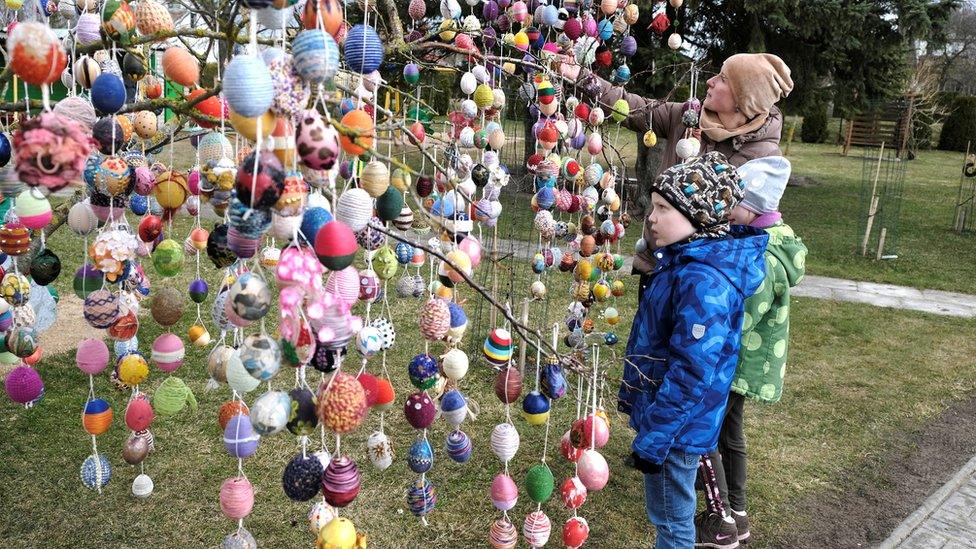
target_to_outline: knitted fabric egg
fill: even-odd
[[[450,310],[445,300],[435,298],[429,300],[424,306],[421,312],[419,323],[421,334],[424,338],[430,341],[438,341],[444,338],[447,334],[450,327]]]
[[[282,485],[286,496],[295,501],[308,501],[317,495],[321,487],[321,480],[324,470],[322,462],[316,456],[297,454],[286,466],[282,474]]]
[[[414,472],[420,474],[426,473],[432,468],[434,458],[433,451],[429,442],[426,438],[420,438],[413,443],[408,453],[407,462],[410,469]]]
[[[296,73],[303,78],[313,84],[317,84],[334,79],[340,65],[340,57],[339,48],[332,35],[315,28],[301,31],[292,41],[292,64]],[[315,4],[314,0],[307,5]]]
[[[365,391],[360,383],[351,375],[341,372],[336,372],[331,380],[325,381],[320,385],[317,397],[318,401],[318,414],[320,422],[327,428],[338,434],[345,434],[357,428],[365,417],[368,410]]]
[[[224,72],[222,83],[222,93],[233,112],[245,117],[257,117],[268,111],[274,101],[274,86],[270,72],[265,62],[255,55],[240,54],[234,57],[227,66]]]
[[[502,462],[506,462],[512,459],[517,452],[520,444],[520,438],[518,432],[512,424],[508,423],[500,423],[493,428],[490,443],[492,451]]]
[[[429,395],[424,391],[418,391],[409,396],[404,406],[404,412],[408,422],[414,429],[425,429],[432,424],[437,413],[437,409]]]
[[[292,410],[291,399],[285,391],[269,391],[257,398],[250,408],[250,416],[255,432],[262,436],[272,435],[284,429],[290,417]]]
[[[541,510],[531,512],[527,515],[523,524],[522,532],[526,542],[533,548],[539,548],[543,547],[547,544],[551,534],[551,522],[547,515]]]
[[[246,517],[251,513],[254,503],[254,489],[250,481],[246,477],[240,476],[226,479],[221,485],[219,498],[221,511],[229,518],[233,520],[238,520]]]
[[[518,532],[515,526],[506,517],[501,517],[493,522],[490,528],[489,535],[489,541],[493,549],[514,549],[518,541]]]
[[[18,366],[9,372],[4,380],[4,385],[6,393],[11,400],[20,404],[28,404],[33,402],[40,398],[44,392],[44,385],[39,373],[30,366]]]
[[[232,457],[239,458],[246,458],[252,455],[256,452],[260,436],[255,432],[249,415],[239,414],[231,417],[224,428],[224,444],[227,451]]]
[[[90,489],[99,491],[108,484],[112,476],[112,467],[107,457],[102,453],[97,455],[89,455],[83,462],[80,471],[80,476],[84,485]]]
[[[145,35],[150,35],[171,30],[173,27],[173,21],[171,15],[165,6],[154,0],[140,0],[136,8],[135,13],[136,26],[140,34]]]
[[[472,454],[472,443],[470,437],[462,431],[458,430],[454,430],[449,433],[445,442],[445,450],[450,458],[458,463],[464,463],[468,461]]]
[[[84,316],[87,322],[92,326],[99,329],[106,329],[116,321],[119,315],[119,305],[117,296],[108,290],[102,289],[91,293],[85,298],[84,307]],[[7,298],[7,287],[8,277],[17,277],[22,275],[9,274],[4,277],[3,283],[0,287],[4,292],[4,297],[13,304],[19,304],[15,296],[24,294],[20,293],[12,294],[14,299]],[[29,293],[29,285],[24,281],[20,288]],[[25,297],[21,303],[27,301]]]
[[[345,507],[358,496],[361,486],[361,477],[356,463],[350,458],[346,456],[340,456],[330,462],[322,477],[322,491],[326,502],[335,507]]]

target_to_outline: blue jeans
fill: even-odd
[[[646,511],[649,519],[656,527],[656,549],[686,549],[694,547],[695,537],[694,516],[696,509],[696,495],[694,487],[699,460],[699,456],[675,449],[671,449],[665,461],[661,472],[644,478]]]

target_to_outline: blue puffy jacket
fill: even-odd
[[[769,237],[763,230],[735,225],[728,236],[674,244],[654,251],[657,263],[634,320],[626,351],[623,380],[619,394],[619,408],[630,415],[630,425],[638,432],[632,448],[640,457],[661,465],[673,446],[688,453],[703,454],[715,449],[739,352],[745,299],[757,290],[765,276],[764,251]]]

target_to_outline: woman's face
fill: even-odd
[[[707,89],[706,96],[703,103],[703,107],[717,113],[732,113],[736,112],[736,102],[731,88],[726,77],[721,73],[707,80]]]

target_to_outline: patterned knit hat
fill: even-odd
[[[744,196],[744,186],[735,167],[729,164],[725,156],[718,152],[712,151],[698,157],[691,157],[687,162],[675,165],[661,173],[651,188],[687,217],[697,230],[693,238],[725,236],[729,229],[728,215]]]

